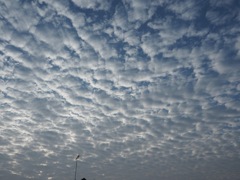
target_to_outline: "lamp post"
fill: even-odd
[[[81,155],[77,155],[76,159],[74,160],[76,160],[75,173],[75,180],[76,180],[77,168],[77,160],[80,156]]]

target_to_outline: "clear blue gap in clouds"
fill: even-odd
[[[149,1],[113,0],[109,1],[95,0],[66,0],[6,1],[0,0],[0,163],[0,179],[9,180],[18,179],[65,179],[74,178],[76,154],[81,155],[78,161],[77,178],[96,179],[160,179],[173,180],[190,179],[235,180],[239,179],[240,155],[239,151],[240,119],[240,90],[239,79],[240,73],[239,0],[187,0],[179,1],[155,0]]]

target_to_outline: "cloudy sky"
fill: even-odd
[[[234,0],[86,0],[0,0],[0,180],[24,180],[28,179],[43,180],[59,180],[74,179],[75,157],[79,154],[77,177],[79,179],[84,177],[88,180],[119,180],[123,179],[142,180],[148,179],[157,180],[238,180],[240,175],[240,22],[240,1]]]

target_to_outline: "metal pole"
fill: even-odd
[[[75,179],[73,180],[76,180],[77,170],[77,160],[80,156],[79,154],[76,158],[76,162],[75,171]]]
[[[76,180],[77,167],[77,160],[76,158],[76,162],[75,171],[75,180]]]

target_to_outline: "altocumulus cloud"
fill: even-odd
[[[208,179],[215,180],[228,179],[235,180],[239,179],[240,155],[240,86],[239,82],[240,72],[240,21],[239,0],[210,0],[206,1],[188,0],[178,1],[156,0],[149,1],[113,0],[108,1],[94,0],[90,1],[84,0],[28,0],[10,0],[6,1],[0,0],[0,136],[0,178],[5,180],[20,179],[73,179],[75,166],[74,157],[80,153],[78,177],[89,179],[167,179],[171,180],[194,179]]]

